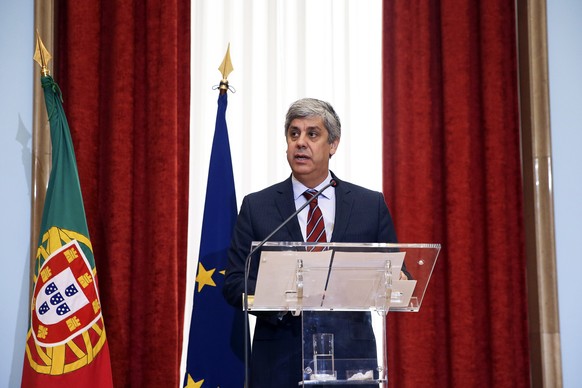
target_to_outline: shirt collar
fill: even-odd
[[[310,189],[303,184],[292,175],[292,181],[294,196],[295,201],[302,196],[305,191]],[[333,199],[335,196],[335,191],[333,187],[330,187],[324,191],[320,196],[329,199]],[[318,191],[326,185],[327,185],[332,178],[331,174],[328,170],[328,176],[318,185],[314,189]]]

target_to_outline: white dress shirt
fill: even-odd
[[[317,198],[318,204],[323,216],[325,223],[327,241],[330,241],[334,229],[336,204],[335,189],[334,187],[329,187]],[[293,175],[292,180],[296,210],[308,201],[303,195],[305,191],[310,189],[297,180]],[[309,210],[309,206],[306,206],[298,215],[298,219],[304,242],[306,239],[306,233],[307,219]],[[318,191],[326,185],[327,185],[332,178],[330,173],[328,171],[328,177],[316,187],[314,189]]]

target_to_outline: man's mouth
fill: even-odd
[[[301,154],[297,154],[293,157],[297,160],[300,161],[305,161],[310,159],[307,155]]]

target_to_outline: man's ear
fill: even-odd
[[[330,152],[330,158],[334,155],[337,150],[337,148],[339,144],[339,139],[331,143]]]

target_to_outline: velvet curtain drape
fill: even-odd
[[[190,0],[116,1],[59,2],[56,21],[58,41],[55,78],[61,87],[75,147],[90,234],[94,248],[115,387],[176,387],[181,383],[180,368],[184,308],[187,235],[190,65]]]
[[[420,311],[416,314],[390,314],[389,319],[389,351],[391,387],[445,386],[452,387],[526,387],[530,386],[525,262],[517,75],[515,2],[504,0],[478,1],[472,0],[408,1],[384,0],[383,59],[384,63],[383,142],[384,191],[393,214],[400,242],[440,242],[443,247]]]

